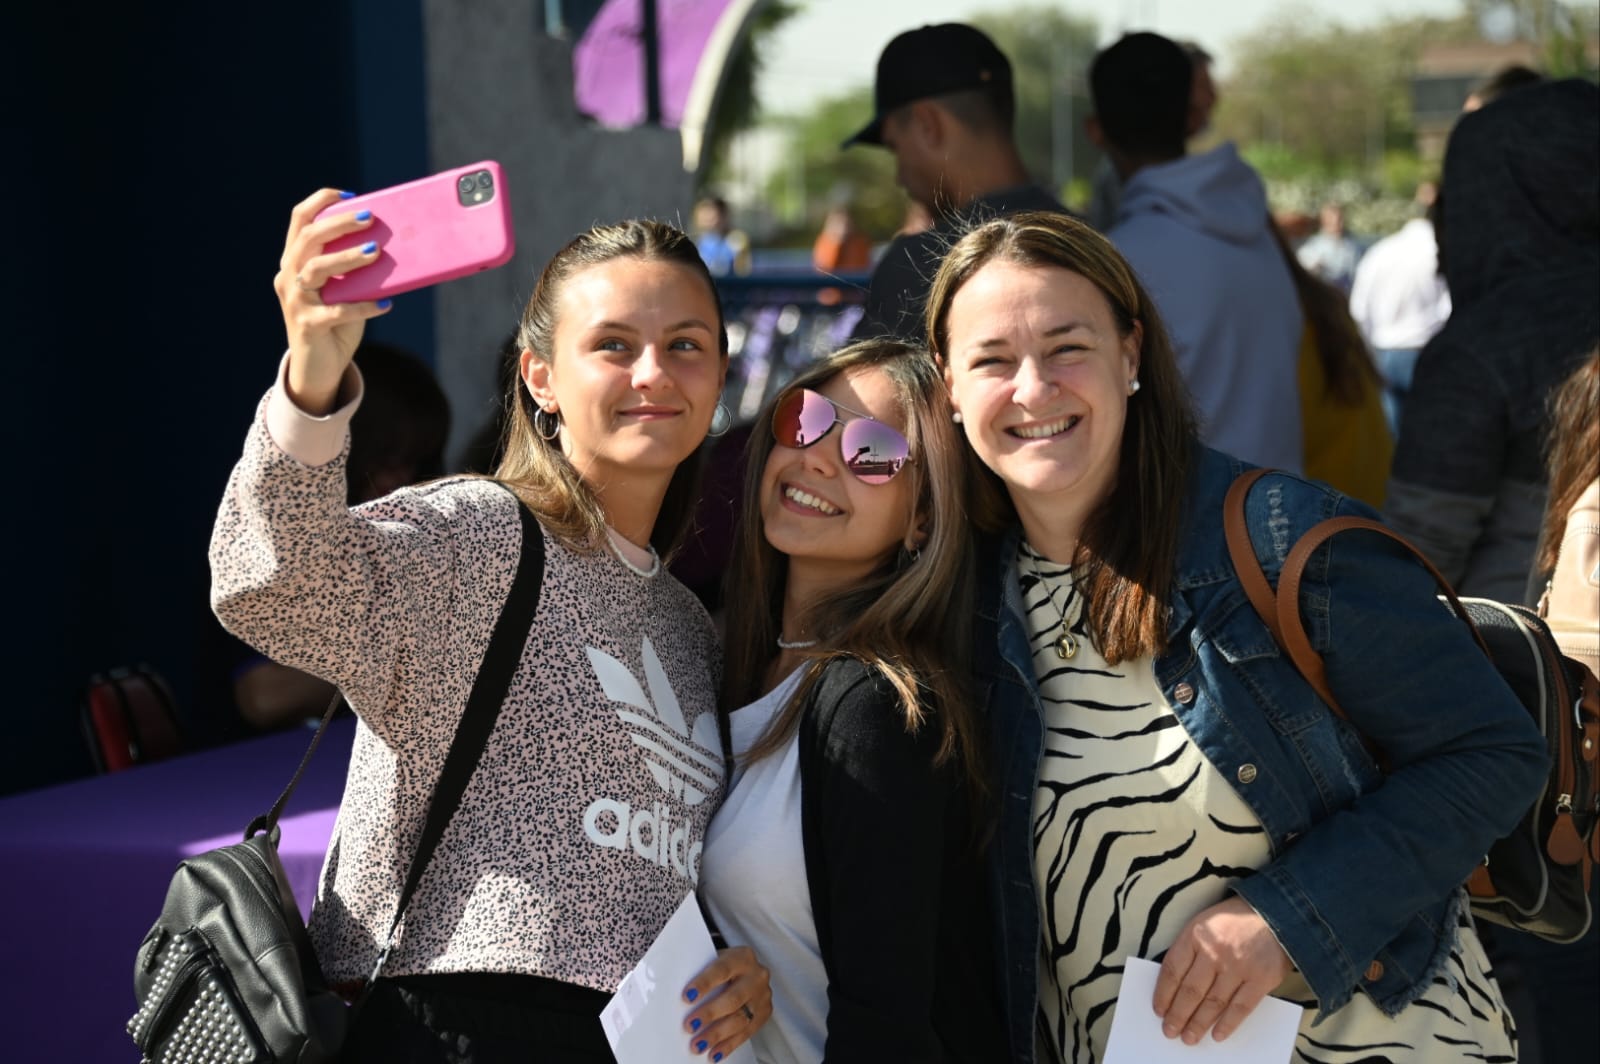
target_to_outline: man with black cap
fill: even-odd
[[[882,255],[872,275],[863,316],[854,330],[855,339],[887,335],[923,342],[922,316],[928,288],[943,253],[968,221],[1030,210],[1067,211],[1051,194],[1031,183],[1013,138],[1014,100],[1011,64],[990,38],[972,26],[948,22],[907,31],[891,40],[879,57],[875,86],[875,114],[871,122],[842,145],[867,144],[885,147],[896,155],[896,180],[911,198],[926,207],[937,222],[930,230],[897,237]]]

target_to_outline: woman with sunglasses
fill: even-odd
[[[1322,704],[1251,606],[1224,541],[1224,498],[1244,464],[1200,445],[1181,376],[1154,305],[1128,265],[1104,238],[1067,215],[1023,214],[977,226],[949,250],[931,287],[926,324],[975,464],[972,512],[984,538],[976,614],[988,622],[976,654],[999,802],[991,865],[1012,1060],[1092,1064],[1103,1056],[1116,1010],[1133,1008],[1185,1043],[1226,1039],[1269,993],[1304,1006],[1294,1059],[1332,1063],[1515,1060],[1515,1032],[1466,907],[1462,882],[1537,795],[1546,765],[1540,733],[1463,624],[1438,602],[1433,579],[1402,547],[1376,534],[1348,532],[1312,553],[1299,598],[1311,640],[1353,728]],[[1267,474],[1248,494],[1244,521],[1250,544],[1275,582],[1293,542],[1325,517],[1372,511],[1323,485],[1285,474]],[[1160,962],[1153,998],[1118,1000],[1130,958]],[[1385,768],[1364,748],[1363,737],[1384,751]]]
[[[795,378],[767,414],[770,429],[753,436],[742,519],[728,588],[723,701],[733,765],[729,795],[707,832],[701,897],[728,941],[752,946],[772,971],[774,1018],[753,1040],[762,1064],[873,1061],[989,1061],[1003,1038],[993,988],[991,932],[978,852],[982,765],[980,729],[964,687],[975,618],[948,607],[972,588],[973,570],[962,508],[960,449],[942,387],[927,353],[894,342],[872,341],[851,346]]]
[[[519,325],[520,366],[506,399],[511,421],[496,479],[449,477],[346,509],[348,426],[363,389],[351,360],[364,328],[388,303],[324,304],[321,284],[379,260],[379,243],[330,253],[329,241],[372,227],[368,212],[316,216],[341,198],[327,189],[295,208],[275,285],[290,344],[228,484],[212,539],[213,603],[225,626],[272,658],[337,683],[360,719],[346,788],[309,931],[324,973],[354,994],[378,962],[382,972],[355,1017],[341,1061],[419,1064],[613,1060],[598,1014],[697,881],[702,832],[724,789],[716,713],[716,636],[704,609],[659,563],[684,531],[694,498],[694,454],[713,423],[728,357],[717,291],[690,239],[664,223],[631,221],[587,230],[555,255],[538,279]],[[538,606],[494,728],[392,945],[384,946],[434,785],[518,568],[526,507],[537,519],[546,564]],[[727,951],[683,990],[684,1045],[719,1058],[743,1043],[769,1013],[767,978],[748,950]]]

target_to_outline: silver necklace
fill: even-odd
[[[1072,660],[1079,650],[1078,642],[1069,629],[1065,610],[1056,603],[1053,586],[1047,581],[1039,570],[1037,562],[1037,555],[1030,551],[1030,564],[1037,580],[1044,586],[1051,605],[1059,615],[1060,635],[1053,644],[1056,654],[1061,660]]]
[[[794,650],[807,649],[814,646],[818,643],[817,639],[795,641],[786,641],[780,634],[776,640],[776,645],[783,650]]]
[[[623,551],[617,541],[618,534],[607,527],[607,537],[613,553],[624,566],[639,576],[646,578],[653,578],[660,572],[661,564],[659,556],[653,545],[647,545],[646,549],[651,556],[651,566],[647,569],[641,567],[630,560]]]

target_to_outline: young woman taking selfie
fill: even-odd
[[[383,303],[324,304],[321,285],[376,261],[376,242],[329,253],[327,243],[372,224],[354,211],[316,219],[341,193],[325,189],[295,207],[275,284],[289,340],[276,384],[262,401],[222,503],[211,546],[214,608],[229,629],[275,659],[337,683],[360,718],[347,786],[309,929],[325,973],[333,983],[357,984],[372,971],[394,913],[428,800],[519,561],[524,506],[544,538],[545,571],[538,608],[498,720],[353,1029],[344,1059],[378,1062],[610,1061],[597,1013],[696,882],[703,831],[724,790],[715,719],[718,650],[709,617],[659,561],[681,535],[693,501],[692,458],[713,420],[728,356],[714,285],[688,237],[664,224],[637,221],[595,228],[573,239],[544,269],[520,323],[521,367],[507,400],[513,419],[497,480],[458,477],[409,488],[351,510],[345,507],[347,427],[363,386],[350,361],[366,321],[387,309]],[[712,1056],[744,1043],[771,1011],[765,973],[748,950],[726,951],[685,990],[684,1042]],[[645,814],[656,830],[629,830]]]

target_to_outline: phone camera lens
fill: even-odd
[[[462,194],[470,194],[474,190],[475,184],[474,176],[470,174],[462,176],[459,180],[458,185]]]
[[[480,171],[477,176],[478,188],[483,190],[487,190],[491,188],[493,183],[489,171]]]

